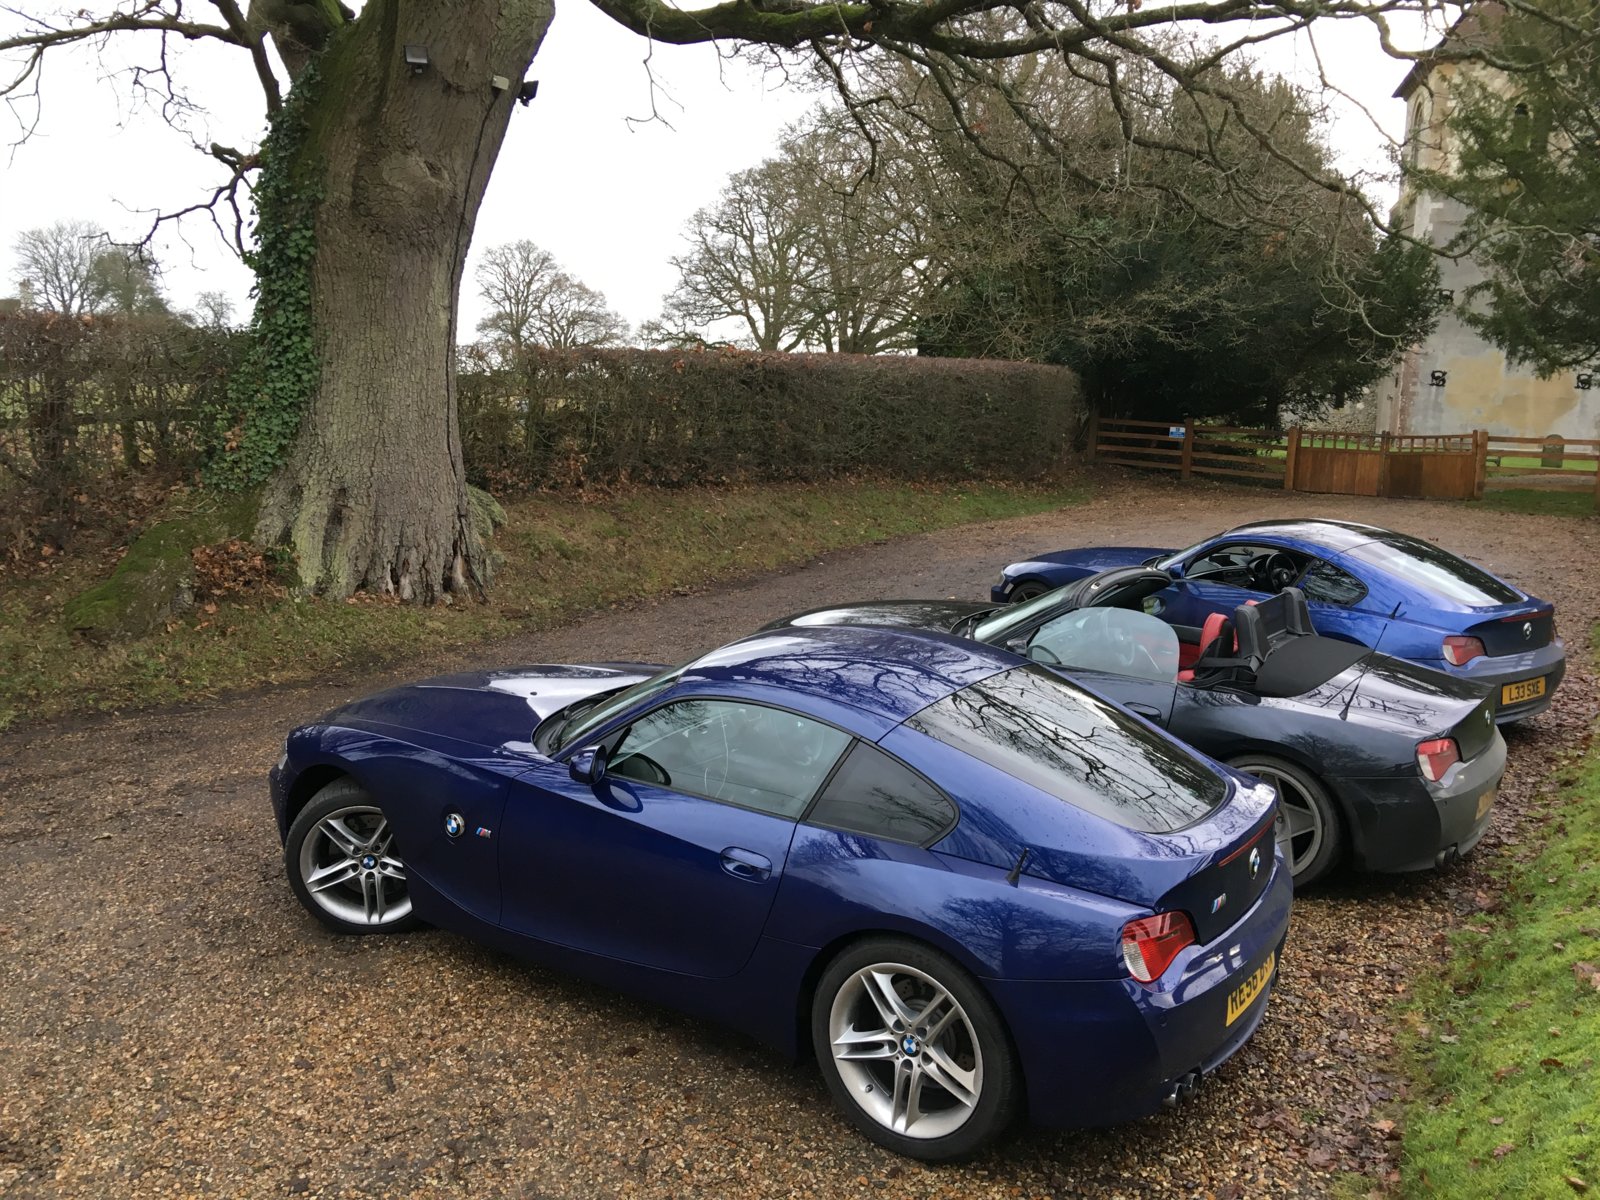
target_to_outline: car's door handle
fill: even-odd
[[[1129,710],[1151,720],[1159,722],[1163,715],[1160,709],[1150,705],[1134,702],[1127,705]]]
[[[737,878],[753,882],[760,882],[770,878],[772,863],[767,857],[739,847],[727,847],[721,853],[721,864],[724,871]]]

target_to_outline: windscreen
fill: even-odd
[[[577,742],[589,733],[602,727],[617,714],[639,702],[664,691],[678,680],[685,667],[676,667],[614,693],[603,693],[590,701],[581,701],[551,718],[548,731],[543,727],[535,731],[535,743],[551,753]]]
[[[1111,673],[1162,682],[1176,682],[1179,666],[1179,641],[1175,629],[1157,618],[1141,611],[1091,606],[1068,613],[1044,623],[1028,641],[1027,656],[1046,665],[1058,665],[1064,668]]]
[[[1007,633],[1026,624],[1035,616],[1057,605],[1062,601],[1065,589],[1074,585],[1070,583],[1059,588],[1053,589],[1031,600],[1005,607],[976,625],[970,635],[977,640],[992,643],[1002,641]]]
[[[1213,811],[1227,795],[1224,778],[1176,742],[1096,696],[1036,665],[1020,666],[972,684],[919,712],[906,724],[1059,799],[1130,829],[1165,834],[1189,825]]]
[[[1492,607],[1520,602],[1524,597],[1504,583],[1480,568],[1430,543],[1401,534],[1389,534],[1381,539],[1361,545],[1349,551],[1352,556],[1376,564],[1391,574],[1423,589],[1435,592],[1469,607]]]

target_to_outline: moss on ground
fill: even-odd
[[[185,513],[154,524],[134,541],[108,578],[80,592],[62,607],[61,622],[72,632],[97,642],[139,638],[159,631],[178,608],[187,604],[193,575],[192,550],[236,537],[249,538],[255,524],[256,500],[254,493],[239,495],[208,495],[206,502]]]
[[[597,503],[529,496],[507,503],[494,544],[505,557],[488,603],[423,608],[361,595],[344,602],[282,596],[202,604],[129,641],[98,644],[75,635],[64,604],[105,568],[90,559],[55,561],[32,578],[11,580],[0,591],[0,729],[19,720],[186,701],[255,685],[309,680],[545,628],[590,609],[794,564],[826,551],[960,524],[1048,510],[1081,501],[1084,493],[1069,486],[1028,487],[994,484],[936,485],[848,482],[814,486],[778,485],[731,489],[642,490]],[[212,526],[163,537],[146,548],[153,557],[171,557],[180,541],[185,563],[191,546],[222,540]],[[490,497],[474,498],[474,516],[482,529],[499,508]]]

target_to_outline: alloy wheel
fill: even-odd
[[[900,963],[876,963],[856,971],[837,989],[829,1016],[829,1040],[835,1066],[852,1099],[869,1117],[887,1130],[912,1139],[946,1137],[969,1121],[983,1093],[983,1055],[970,1017],[948,989],[927,973]]]
[[[1283,848],[1294,875],[1299,875],[1316,860],[1323,847],[1326,831],[1322,811],[1297,780],[1268,766],[1254,766],[1247,769],[1251,774],[1273,786],[1278,793],[1279,807],[1275,828],[1275,841]]]
[[[312,902],[334,917],[353,924],[379,928],[404,921],[412,910],[404,864],[395,852],[392,829],[380,809],[369,805],[350,805],[336,809],[321,818],[301,843],[299,858],[300,877]]]

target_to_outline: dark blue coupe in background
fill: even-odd
[[[1230,616],[1242,602],[1261,600],[1291,585],[1305,593],[1317,633],[1346,640],[1489,686],[1498,701],[1497,722],[1505,725],[1548,708],[1565,671],[1564,643],[1556,634],[1553,605],[1523,591],[1470,562],[1421,539],[1372,526],[1326,519],[1288,519],[1245,524],[1182,550],[1150,547],[1101,547],[1054,552],[1008,566],[990,593],[995,602],[1017,602],[1111,567],[1146,564],[1168,572],[1174,585],[1153,598],[1148,612],[1197,635],[1212,615]]]
[[[1182,1097],[1247,1040],[1263,1016],[1289,919],[1291,872],[1273,847],[1274,794],[1018,654],[937,632],[853,627],[780,630],[741,640],[676,670],[613,664],[538,667],[440,677],[356,701],[291,734],[270,785],[291,887],[308,910],[333,929],[354,933],[401,930],[421,919],[738,1027],[791,1053],[814,1051],[838,1107],[867,1135],[898,1152],[934,1161],[972,1154],[1023,1113],[1045,1125],[1100,1125],[1136,1117]]]

